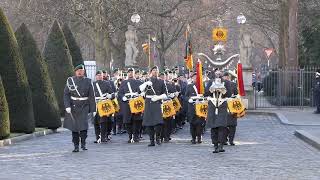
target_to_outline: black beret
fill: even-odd
[[[96,73],[96,75],[103,74],[103,71],[102,70],[98,70]]]
[[[115,73],[119,71],[119,69],[117,68],[113,70],[113,73]]]
[[[78,65],[74,68],[74,71],[76,71],[80,69],[83,69],[84,71],[85,67],[83,64],[80,64]]]
[[[158,69],[158,66],[153,66],[150,70],[150,72],[155,69]]]
[[[229,76],[229,73],[228,72],[224,72],[223,75],[224,76]]]

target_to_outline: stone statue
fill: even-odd
[[[138,38],[133,26],[131,25],[128,26],[128,31],[125,32],[126,41],[125,44],[125,51],[126,55],[125,64],[126,67],[133,66],[136,64],[136,58],[139,52],[136,46],[137,41],[138,43]]]
[[[251,68],[252,66],[250,61],[252,56],[252,46],[253,42],[249,33],[244,33],[241,38],[240,47],[240,59],[242,64],[244,68]]]

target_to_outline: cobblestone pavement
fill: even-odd
[[[147,180],[152,179],[275,179],[320,179],[320,152],[297,138],[293,134],[295,127],[282,125],[273,116],[257,115],[250,115],[239,121],[236,137],[236,146],[226,146],[226,153],[213,154],[208,131],[205,135],[203,145],[191,145],[188,126],[173,136],[173,142],[154,147],[147,147],[147,141],[137,144],[126,144],[127,136],[123,135],[113,136],[112,142],[105,144],[93,144],[93,132],[91,128],[88,145],[89,151],[77,153],[72,153],[71,132],[65,131],[56,134],[27,141],[14,145],[0,148],[0,179],[91,179],[143,179]]]

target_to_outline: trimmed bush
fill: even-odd
[[[43,56],[46,62],[47,62],[49,74],[51,79],[61,114],[63,114],[64,110],[64,106],[63,99],[64,88],[66,84],[66,81],[68,77],[73,75],[73,71],[72,58],[68,46],[61,28],[58,22],[55,20],[52,26],[44,49]]]
[[[0,77],[0,140],[5,138],[9,136],[10,134],[10,127],[9,114],[9,110],[7,102],[5,95],[5,91],[2,83],[1,76]]]
[[[8,22],[8,21],[1,8],[0,11],[0,74],[2,78],[6,96],[9,107],[10,123],[11,132],[33,133],[35,126],[35,122],[34,118],[32,100],[31,93],[27,78],[21,55],[20,56],[18,45],[12,29]]]
[[[67,42],[70,52],[70,53],[72,57],[73,66],[75,67],[80,64],[84,64],[84,61],[81,52],[80,48],[77,43],[72,32],[67,24],[64,24],[63,28],[63,32]]]
[[[61,126],[61,121],[59,109],[58,105],[48,71],[46,62],[44,61],[33,37],[31,33],[25,24],[22,24],[15,33],[16,37],[24,63],[30,87],[32,94],[33,107],[36,127],[46,127],[50,129],[56,129]]]

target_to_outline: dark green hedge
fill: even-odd
[[[46,62],[44,61],[33,37],[31,33],[25,24],[22,24],[17,30],[15,34],[20,48],[20,52],[22,56],[27,74],[29,83],[32,93],[32,97],[34,113],[36,123],[36,127],[46,127],[52,129],[56,129],[61,126],[61,121],[59,109],[58,105],[48,71]]]
[[[48,65],[49,75],[50,75],[53,86],[60,110],[60,112],[62,115],[64,111],[63,94],[64,88],[68,77],[73,75],[73,70],[72,59],[65,37],[59,24],[56,20],[52,26],[45,46],[43,54],[44,58]]]
[[[7,102],[5,95],[5,91],[2,83],[1,76],[0,77],[0,140],[5,138],[9,136],[10,134],[10,127],[9,114],[9,110]]]
[[[72,57],[73,66],[75,67],[80,64],[83,64],[84,62],[81,52],[80,48],[77,43],[72,32],[67,24],[64,24],[63,28],[63,32],[67,42],[70,52],[70,53]]]
[[[34,118],[32,100],[30,88],[28,82],[27,77],[21,55],[20,56],[18,45],[12,29],[6,17],[0,8],[0,75],[2,76],[3,84],[5,89],[7,101],[8,101],[10,118],[11,132],[15,132],[32,133],[35,128],[35,122]]]

